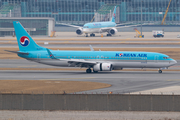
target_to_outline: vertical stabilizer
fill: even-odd
[[[13,21],[13,23],[16,35],[19,48],[20,51],[31,51],[40,50],[44,50],[46,49],[36,44],[35,42],[23,27],[20,22],[16,21]]]
[[[111,22],[115,22],[116,14],[116,5],[113,12],[113,13]]]

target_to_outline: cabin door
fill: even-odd
[[[157,64],[158,61],[158,57],[160,56],[156,55],[155,56],[154,60]]]
[[[37,60],[40,61],[41,55],[39,52],[37,55]]]

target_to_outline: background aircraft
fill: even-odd
[[[94,51],[92,47],[91,46],[91,51],[68,51],[50,50],[46,48],[40,46],[35,43],[34,41],[19,22],[18,21],[14,21],[13,23],[16,34],[18,44],[19,48],[20,51],[7,51],[10,52],[17,53],[19,57],[25,58],[25,59],[40,63],[54,66],[67,67],[83,67],[87,68],[86,72],[91,74],[91,67],[95,73],[99,71],[103,71],[120,70],[124,68],[157,68],[159,69],[159,73],[162,73],[162,69],[164,69],[177,63],[176,61],[172,59],[168,56],[164,54],[159,53],[147,52],[142,52],[114,51]]]
[[[89,33],[91,37],[92,36],[95,36],[95,33],[101,33],[99,34],[106,32],[107,32],[107,36],[111,36],[116,34],[118,32],[117,28],[123,28],[128,27],[139,26],[137,25],[133,25],[125,26],[117,27],[117,25],[126,25],[124,24],[117,24],[115,23],[116,13],[116,5],[113,12],[113,15],[110,21],[106,22],[93,22],[84,24],[84,26],[82,27],[68,24],[62,23],[55,23],[58,24],[65,25],[78,28],[76,31],[76,34],[81,35],[84,33],[86,34],[86,36],[87,38]]]

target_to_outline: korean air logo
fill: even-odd
[[[122,57],[123,55],[123,53],[120,53],[119,56]]]
[[[115,20],[115,13],[113,15]]]
[[[29,45],[30,41],[28,37],[24,36],[20,38],[20,42],[21,46],[25,47]]]

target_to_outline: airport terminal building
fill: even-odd
[[[116,22],[119,23],[130,22],[134,22],[136,23],[141,21],[141,7],[142,9],[142,14],[143,22],[161,22],[165,13],[169,3],[170,2],[169,11],[168,11],[166,19],[166,23],[169,24],[177,24],[180,20],[180,0],[171,0],[173,1],[167,0],[0,0],[0,17],[49,17],[54,18],[56,22],[64,22],[74,24],[83,24],[87,22],[90,22],[95,17],[94,21],[108,21],[112,11],[113,11],[115,5],[119,7],[117,9],[117,13]],[[141,5],[141,1],[142,1],[142,8]]]

